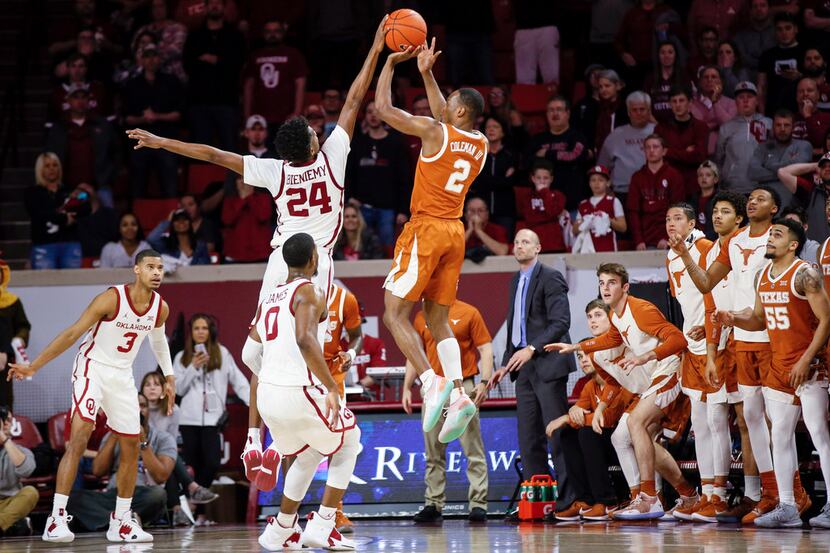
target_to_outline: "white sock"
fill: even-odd
[[[708,498],[711,498],[713,491],[714,487],[713,484],[704,484],[706,485],[702,485],[702,494]]]
[[[261,433],[259,428],[249,428],[247,436],[249,443],[255,446],[258,446],[261,450],[261,439],[260,437]]]
[[[130,511],[131,505],[132,497],[127,498],[117,497],[116,501],[115,512],[115,518],[121,519]]]
[[[713,486],[713,494],[718,497],[722,500],[726,500],[726,494],[727,490],[726,487]]]
[[[760,476],[744,476],[744,495],[750,499],[754,501],[759,501],[761,494],[761,481]]]
[[[436,376],[435,372],[430,368],[419,376],[424,390],[428,390],[432,382]]]
[[[295,521],[296,514],[288,514],[281,512],[277,514],[277,521],[279,525],[285,528],[289,528],[293,527],[294,519]]]
[[[454,381],[463,379],[462,373],[461,356],[460,347],[455,337],[444,339],[436,345],[438,355],[445,377],[450,380]]]
[[[55,493],[53,497],[53,505],[52,516],[61,516],[66,514],[66,508],[68,500],[68,495],[61,494]]]
[[[333,518],[336,513],[336,507],[329,507],[321,505],[318,510],[318,514],[323,518],[328,520]]]

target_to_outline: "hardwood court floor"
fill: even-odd
[[[377,520],[360,520],[354,536],[360,551],[452,553],[458,552],[493,553],[527,552],[654,553],[707,553],[830,552],[830,531],[789,529],[785,530],[769,530],[739,529],[734,526],[704,526],[670,523],[648,523],[624,526],[616,524],[507,525],[500,520],[491,520],[485,525],[471,525],[459,520],[448,520],[441,526],[415,526],[409,522]],[[57,553],[79,552],[136,553],[143,551],[166,552],[263,552],[256,540],[260,527],[224,526],[203,529],[169,530],[154,530],[155,544],[118,545],[108,543],[103,534],[81,535],[71,544],[47,544],[36,538],[0,540],[0,552],[48,552]]]

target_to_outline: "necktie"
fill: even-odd
[[[514,300],[514,309],[511,333],[513,346],[518,347],[522,342],[522,321],[524,316],[524,312],[522,308],[524,303],[523,299],[525,283],[525,275],[520,275]]]

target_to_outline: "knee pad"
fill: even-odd
[[[360,439],[361,433],[360,428],[356,426],[350,430],[345,432],[344,441],[341,447],[330,459],[328,472],[327,485],[339,489],[346,489],[352,477],[357,457],[360,451]]]
[[[283,493],[286,497],[294,501],[300,502],[305,496],[313,478],[316,470],[323,458],[322,454],[309,448],[297,455],[288,472],[285,478]]]

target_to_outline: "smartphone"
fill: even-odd
[[[198,353],[206,354],[206,347],[204,344],[200,343],[201,344],[196,344],[194,347],[194,351]]]

